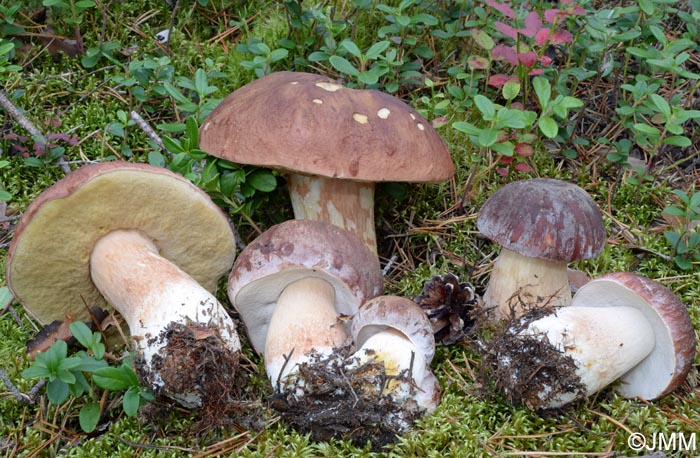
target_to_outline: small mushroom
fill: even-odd
[[[180,329],[213,334],[212,350],[224,356],[220,364],[229,361],[236,369],[240,345],[234,323],[213,294],[219,278],[228,271],[235,257],[235,239],[229,220],[205,193],[184,178],[164,169],[147,165],[122,162],[110,162],[85,166],[73,172],[46,190],[28,207],[16,229],[8,254],[6,277],[10,288],[31,316],[43,324],[58,320],[88,320],[87,306],[105,308],[108,303],[125,318],[137,351],[136,368],[145,383],[158,392],[169,395],[187,406],[199,406],[207,394],[206,373],[183,381],[183,368],[193,363],[194,349],[182,350],[171,344],[173,330]]]
[[[435,352],[435,340],[431,323],[422,309],[411,300],[396,296],[379,296],[363,304],[351,321],[351,331],[354,344],[358,348],[351,359],[351,366],[357,367],[370,361],[382,363],[386,375],[392,378],[381,389],[383,394],[388,395],[399,405],[408,410],[412,408],[410,401],[414,402],[419,411],[430,412],[438,406],[440,389],[439,384],[429,367]]]
[[[492,312],[495,319],[520,316],[526,309],[546,306],[563,306],[571,303],[571,292],[567,268],[567,264],[576,260],[593,258],[601,252],[606,240],[605,228],[601,213],[594,201],[582,188],[564,181],[544,178],[537,178],[513,182],[504,186],[488,198],[479,212],[477,226],[482,234],[503,247],[495,262],[483,300],[485,309]]]
[[[511,336],[520,342],[514,345],[515,352],[500,354],[502,389],[507,395],[521,397],[524,403],[533,408],[556,408],[597,392],[618,379],[621,383],[617,390],[624,396],[651,400],[659,398],[673,391],[685,380],[691,368],[695,350],[694,332],[687,309],[676,295],[659,283],[636,274],[623,272],[604,275],[587,283],[578,290],[570,306],[559,308],[556,312],[530,322],[523,329]],[[525,368],[521,361],[532,357],[534,347],[545,351],[536,355],[538,367]],[[559,380],[577,380],[569,386],[554,385]],[[547,361],[547,354],[556,359]]]
[[[333,225],[315,221],[291,220],[274,226],[259,236],[242,251],[231,270],[228,286],[229,297],[245,324],[253,348],[264,356],[267,375],[278,391],[285,390],[287,377],[296,373],[299,365],[317,356],[326,356],[345,343],[347,336],[345,325],[340,319],[340,315],[353,315],[363,301],[382,293],[383,283],[378,260],[357,237]]]
[[[433,127],[416,111],[394,96],[374,90],[360,90],[347,88],[327,77],[302,72],[277,72],[265,76],[234,91],[207,117],[200,130],[200,147],[210,154],[233,162],[268,167],[286,172],[295,218],[324,221],[341,227],[357,235],[373,252],[377,253],[374,220],[374,183],[386,181],[435,182],[449,179],[454,174],[454,166],[446,146]]]

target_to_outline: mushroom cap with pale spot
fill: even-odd
[[[17,226],[9,249],[6,266],[6,277],[9,288],[31,316],[44,325],[56,320],[90,320],[87,307],[104,307],[108,304],[91,280],[89,261],[92,248],[100,237],[116,229],[138,230],[151,239],[159,250],[160,255],[174,263],[209,291],[215,291],[218,281],[230,268],[235,257],[235,237],[228,218],[205,193],[183,177],[165,169],[148,165],[118,161],[86,165],[69,174],[46,190],[29,205]]]
[[[362,304],[353,318],[351,325],[351,335],[356,347],[359,348],[373,335],[388,329],[395,329],[404,335],[419,349],[425,354],[426,367],[430,365],[435,353],[435,340],[432,325],[423,309],[412,301],[403,297],[386,295],[374,298]]]
[[[305,220],[290,220],[272,227],[259,236],[241,252],[232,269],[228,284],[229,298],[244,322],[252,345],[258,353],[263,353],[270,321],[280,295],[287,285],[307,277],[316,277],[324,279],[334,288],[336,309],[339,314],[353,315],[361,303],[382,293],[383,281],[378,259],[359,238],[344,230],[327,223]]]
[[[241,87],[228,96],[206,119],[200,130],[200,147],[212,155],[237,163],[257,165],[280,170],[336,178],[376,182],[385,181],[434,182],[448,179],[454,174],[454,167],[446,145],[431,125],[416,111],[396,97],[374,90],[361,90],[347,88],[327,77],[302,72],[279,72],[270,74]]]
[[[623,306],[634,307],[641,311],[653,328],[655,336],[655,346],[651,353],[643,360],[619,379],[623,382],[617,389],[626,397],[636,397],[651,400],[664,396],[677,388],[686,378],[692,366],[696,348],[695,335],[687,308],[676,294],[658,282],[630,272],[616,272],[604,275],[588,282],[578,290],[570,307],[608,307]]]
[[[502,187],[490,196],[479,211],[477,225],[480,232],[493,241],[510,250],[528,257],[561,262],[571,262],[575,260],[595,258],[602,250],[606,240],[606,232],[601,212],[594,201],[581,187],[565,181],[545,178],[535,178],[512,182]]]

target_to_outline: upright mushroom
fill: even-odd
[[[687,308],[675,294],[659,283],[636,274],[624,272],[607,274],[590,281],[579,289],[570,306],[559,308],[553,313],[524,324],[524,328],[514,330],[505,337],[513,343],[495,348],[496,379],[507,396],[520,400],[532,408],[554,408],[595,393],[618,379],[622,382],[617,390],[625,397],[637,397],[648,400],[658,399],[676,389],[685,379],[690,371],[695,353],[695,337]]]
[[[420,114],[397,98],[379,91],[349,89],[327,77],[299,72],[279,72],[267,75],[234,91],[208,116],[200,130],[200,147],[211,154],[233,162],[263,166],[287,172],[288,185],[296,218],[324,221],[341,227],[357,235],[375,254],[377,249],[374,222],[374,182],[387,181],[433,182],[450,179],[454,172],[454,165],[444,142],[432,127]]]
[[[582,188],[564,181],[544,178],[537,178],[513,182],[504,186],[488,198],[479,212],[476,225],[482,234],[503,247],[495,262],[483,299],[484,307],[493,313],[494,318],[516,317],[523,313],[525,306],[536,308],[544,305],[559,306],[571,304],[571,293],[567,269],[567,264],[576,260],[593,258],[602,251],[606,238],[605,228],[601,213],[594,201]]]
[[[202,351],[182,346],[195,334],[216,357],[223,370],[236,371],[240,346],[234,323],[213,294],[219,279],[231,268],[235,255],[235,239],[229,220],[207,195],[183,177],[158,167],[124,162],[109,162],[85,166],[73,172],[42,193],[27,209],[17,227],[8,253],[6,277],[10,288],[31,316],[45,324],[59,319],[88,320],[87,306],[114,307],[125,319],[137,351],[137,371],[148,385],[188,406],[199,406],[210,394],[209,374],[183,369],[202,365]]]
[[[229,278],[228,289],[229,297],[245,324],[253,348],[264,356],[267,375],[279,391],[285,390],[287,377],[297,373],[299,365],[310,360],[315,356],[326,356],[346,343],[347,333],[339,315],[353,315],[362,302],[381,293],[383,288],[381,273],[377,259],[357,237],[333,225],[314,221],[292,220],[274,226],[259,236],[242,251],[234,265]]]

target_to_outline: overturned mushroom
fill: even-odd
[[[204,402],[224,402],[214,385],[233,382],[237,369],[240,345],[234,323],[213,294],[219,279],[232,265],[235,254],[235,238],[228,219],[206,194],[182,177],[162,168],[122,161],[83,166],[46,190],[28,207],[16,229],[9,251],[6,274],[8,285],[30,315],[42,323],[65,319],[84,320],[90,318],[85,307],[114,307],[125,319],[136,348],[136,368],[145,383],[156,391],[176,399],[186,406],[200,406]],[[204,365],[196,348],[184,348],[175,338],[182,330],[202,336],[201,343],[207,342],[207,355],[216,354],[217,364],[227,375],[187,370]]]
[[[433,182],[447,180],[454,174],[454,166],[446,146],[433,127],[416,111],[394,96],[374,90],[360,90],[347,88],[327,77],[302,72],[277,72],[265,76],[234,91],[208,116],[200,130],[201,148],[211,154],[233,162],[263,166],[287,172],[289,189],[296,218],[324,221],[341,227],[357,235],[375,254],[377,250],[374,222],[374,182],[392,181]]]
[[[396,296],[379,296],[363,304],[352,320],[351,329],[354,344],[358,348],[354,355],[356,359],[351,365],[361,365],[369,361],[382,363],[386,377],[390,378],[376,390],[383,394],[387,394],[404,409],[399,412],[431,412],[436,408],[439,400],[439,384],[429,368],[435,352],[435,341],[432,325],[421,308],[408,299]],[[397,420],[398,431],[406,429],[410,424],[401,424],[405,419],[399,414]]]
[[[381,273],[377,259],[357,237],[333,225],[312,221],[293,220],[274,226],[259,236],[242,251],[232,269],[228,285],[229,297],[245,324],[253,348],[264,356],[267,375],[278,391],[286,390],[288,377],[297,374],[299,365],[318,356],[330,355],[345,343],[347,332],[339,315],[353,315],[362,302],[381,293],[383,287]]]
[[[605,228],[601,213],[594,201],[584,190],[573,184],[560,180],[537,178],[508,183],[489,197],[479,212],[477,224],[481,233],[503,247],[495,262],[483,300],[485,309],[492,312],[495,319],[519,316],[529,309],[547,306],[561,306],[571,304],[571,291],[566,265],[575,260],[593,258],[601,252],[606,240]]]
[[[494,348],[490,359],[496,368],[494,375],[500,388],[508,397],[522,402],[533,409],[558,407],[592,394],[619,379],[621,383],[617,390],[625,397],[637,397],[649,400],[657,399],[676,389],[685,379],[690,370],[695,352],[694,334],[687,308],[669,289],[650,279],[631,273],[611,273],[590,281],[580,288],[569,307],[558,308],[556,312],[526,323],[523,328],[509,333],[505,338],[514,344]],[[527,366],[523,361],[531,361]]]

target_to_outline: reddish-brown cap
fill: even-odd
[[[200,130],[200,147],[210,154],[234,162],[308,174],[361,181],[394,181],[431,182],[449,179],[454,174],[454,166],[445,143],[427,120],[398,98],[379,91],[350,89],[329,78],[313,74],[297,72],[278,72],[270,74],[241,87],[228,96],[206,119]]]
[[[602,250],[606,240],[605,226],[599,209],[591,197],[580,187],[565,181],[543,178],[536,178],[513,182],[505,185],[488,198],[479,212],[477,223],[478,228],[482,234],[505,248],[525,256],[553,261],[570,262],[575,260],[595,258]]]
[[[652,326],[656,339],[654,349],[644,360],[621,377],[622,384],[618,389],[625,397],[637,397],[650,400],[659,398],[676,389],[686,378],[691,368],[696,349],[695,336],[688,310],[677,295],[658,282],[636,274],[627,272],[618,272],[604,275],[588,282],[579,289],[570,307],[604,307],[625,306],[634,307],[640,310]]]
[[[364,301],[381,293],[383,289],[383,280],[378,260],[359,238],[342,229],[326,223],[306,220],[290,220],[272,227],[254,240],[241,252],[234,265],[229,278],[228,293],[232,303],[243,319],[253,347],[259,354],[264,351],[268,327],[279,296],[286,286],[300,279],[311,276],[322,278],[334,287],[336,299],[336,309],[340,314],[353,315]]]
[[[7,259],[6,276],[9,287],[31,315],[44,325],[70,316],[74,320],[90,320],[85,304],[91,307],[105,307],[105,300],[91,281],[89,261],[92,248],[99,238],[115,229],[131,229],[141,231],[154,241],[161,255],[181,268],[209,291],[214,291],[221,276],[229,270],[235,257],[235,237],[228,218],[206,194],[182,176],[155,166],[118,161],[87,165],[69,174],[46,190],[28,207],[16,228]]]
[[[390,328],[398,331],[405,335],[414,345],[424,353],[426,360],[426,365],[429,366],[435,353],[435,340],[432,325],[423,309],[412,301],[402,297],[389,295],[376,297],[362,304],[351,322],[351,334],[356,347],[361,347],[372,335]]]

